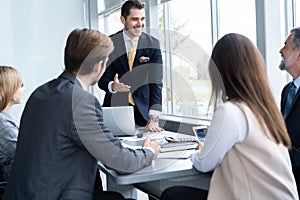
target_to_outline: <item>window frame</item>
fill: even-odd
[[[270,71],[273,64],[270,60],[269,49],[267,49],[270,45],[270,39],[268,39],[271,35],[265,31],[268,27],[269,22],[271,17],[267,16],[268,9],[277,9],[278,3],[284,2],[284,19],[283,21],[284,31],[281,30],[280,36],[281,40],[277,43],[283,44],[285,38],[289,33],[289,31],[295,24],[296,11],[295,10],[296,0],[276,0],[271,2],[277,4],[274,6],[269,4],[271,0],[255,0],[256,24],[256,35],[257,39],[256,44],[266,62],[267,72]],[[164,16],[165,24],[164,30],[169,30],[166,25],[170,19],[170,10],[167,5],[171,0],[143,0],[146,4],[146,22],[148,27],[153,27],[158,28],[158,16],[157,12],[150,12],[154,10],[158,12],[158,7],[162,4],[164,4],[163,12]],[[216,43],[219,38],[219,0],[210,0],[211,22],[211,29],[212,47]],[[166,48],[164,56],[164,68],[166,79],[166,88],[170,87],[171,88],[173,87],[172,66],[172,60],[168,50],[166,49],[170,48],[170,36],[167,35],[171,32],[165,34],[163,45]],[[104,20],[113,12],[120,10],[123,0],[118,0],[116,4],[109,9],[101,12],[96,15],[97,20],[100,15],[104,15]],[[173,116],[174,111],[173,102],[167,106],[166,115]],[[97,0],[87,0],[92,5],[97,5]],[[275,47],[275,53],[275,54],[271,56],[280,58],[280,55],[277,56],[278,50],[276,49],[280,47]],[[94,28],[98,28],[98,24],[94,23],[89,27]],[[163,94],[167,99],[168,93],[166,89]],[[90,7],[90,13],[95,12],[95,8]],[[151,29],[145,29],[145,32],[151,34]],[[276,77],[271,84],[276,85],[277,80]],[[275,97],[276,99],[279,92],[276,88]],[[290,80],[290,76],[286,73],[287,81]],[[267,76],[278,76],[271,73]],[[171,94],[171,101],[174,101],[174,98]],[[108,30],[105,27],[104,34]],[[96,17],[90,14],[89,17]],[[278,28],[272,28],[272,29],[278,30]],[[96,20],[88,20],[92,22]],[[279,37],[275,37],[277,41]]]

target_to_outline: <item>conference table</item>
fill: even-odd
[[[108,191],[116,191],[121,193],[127,198],[132,198],[137,199],[137,192],[136,188],[146,193],[155,198],[159,198],[162,192],[167,188],[172,186],[176,186],[183,185],[195,187],[203,189],[209,189],[210,178],[212,173],[202,173],[194,169],[191,161],[190,156],[195,150],[193,149],[183,149],[181,150],[177,150],[164,152],[159,154],[156,160],[152,161],[152,164],[136,172],[131,174],[121,175],[99,163],[99,168],[102,172],[106,174],[107,188]],[[134,141],[137,138],[131,138],[130,142]],[[129,142],[124,141],[125,147]]]

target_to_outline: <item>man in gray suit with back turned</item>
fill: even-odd
[[[134,150],[122,147],[119,139],[115,138],[107,127],[103,124],[102,109],[97,99],[91,94],[87,92],[89,86],[95,84],[104,72],[108,56],[114,48],[111,39],[95,30],[83,29],[76,29],[69,34],[65,50],[65,71],[57,78],[41,86],[34,91],[26,104],[21,120],[18,142],[14,163],[7,187],[4,199],[41,200],[47,199],[51,200],[66,199],[86,200],[93,199],[93,193],[98,161],[120,173],[132,173],[150,164],[157,155],[160,148],[158,141],[145,140],[142,148]],[[108,195],[107,199],[114,199]]]

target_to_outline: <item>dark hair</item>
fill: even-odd
[[[126,20],[128,15],[129,17],[130,13],[130,9],[132,8],[143,9],[145,8],[145,4],[137,0],[128,0],[122,5],[121,12],[121,16],[123,16]]]
[[[69,35],[66,43],[64,60],[65,64],[65,70],[73,74],[78,74],[85,75],[91,73],[95,64],[101,61],[104,62],[113,49],[113,44],[110,38],[96,30],[88,29],[76,29],[72,31]]]
[[[293,35],[292,41],[293,45],[293,50],[299,50],[300,48],[300,27],[296,27],[298,28],[293,28],[291,31],[291,32]]]
[[[224,101],[228,100],[232,102],[243,103],[249,107],[256,117],[262,129],[269,130],[269,132],[265,131],[266,135],[271,135],[277,143],[283,143],[285,146],[290,147],[290,141],[283,118],[278,108],[268,83],[268,80],[263,59],[259,51],[249,39],[243,35],[231,33],[224,36],[217,42],[213,49],[209,65],[209,71],[212,83],[212,91],[211,102],[214,102],[215,107],[216,107],[218,100]]]

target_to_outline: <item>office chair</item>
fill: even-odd
[[[209,191],[198,188],[195,188],[187,186],[175,186],[168,188],[165,190],[163,192],[160,198],[160,200],[179,200],[183,199],[196,200],[207,200],[208,192]]]
[[[4,194],[7,182],[8,181],[0,181],[0,200],[1,200]]]

